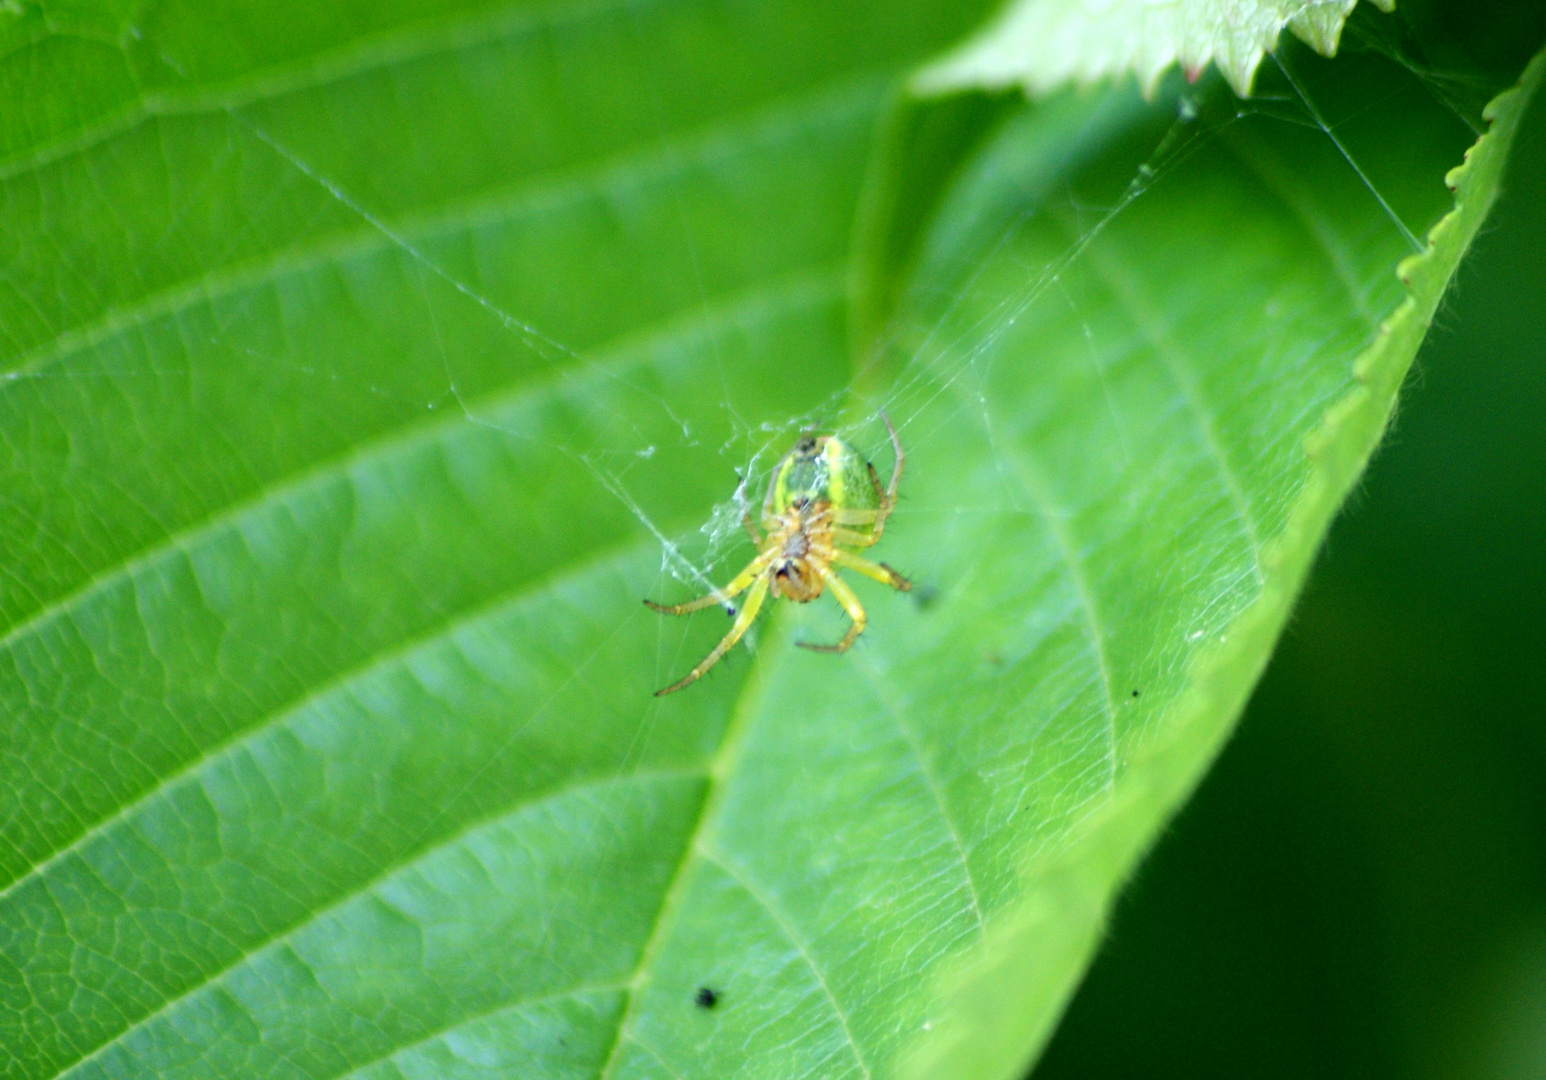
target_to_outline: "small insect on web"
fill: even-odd
[[[683,604],[664,605],[645,599],[651,609],[677,616],[718,604],[730,607],[730,598],[751,589],[728,634],[685,678],[656,692],[656,696],[672,693],[693,683],[717,663],[749,629],[769,592],[802,604],[819,598],[828,587],[849,617],[851,626],[836,645],[796,643],[817,652],[844,653],[864,630],[868,617],[858,598],[836,572],[840,568],[849,569],[901,591],[910,591],[911,583],[886,564],[873,562],[855,553],[878,543],[892,511],[906,458],[890,417],[882,413],[894,449],[894,465],[889,484],[883,489],[876,468],[836,435],[806,435],[775,465],[763,505],[760,531],[745,514],[742,521],[759,554],[725,587]]]

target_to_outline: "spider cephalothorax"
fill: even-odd
[[[895,464],[889,485],[883,489],[875,469],[836,435],[804,436],[776,466],[762,508],[761,533],[747,516],[743,522],[759,553],[725,588],[680,605],[660,605],[646,599],[648,606],[667,614],[683,614],[716,604],[728,607],[731,597],[750,589],[733,626],[713,651],[680,681],[657,692],[657,696],[677,691],[700,678],[739,640],[754,619],[768,593],[802,603],[816,599],[829,587],[852,621],[846,634],[836,645],[797,644],[823,652],[845,652],[864,629],[868,617],[858,599],[835,570],[844,567],[906,592],[912,586],[887,565],[873,562],[854,552],[877,543],[893,508],[905,457],[890,419],[882,414],[894,446]]]

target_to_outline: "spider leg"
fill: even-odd
[[[847,651],[865,628],[868,616],[858,598],[842,579],[825,567],[821,567],[818,572],[850,618],[851,624],[841,641],[835,645],[827,645],[799,642],[795,644],[812,651],[827,653],[842,653]]]
[[[680,615],[716,605],[730,606],[730,599],[746,590],[763,571],[778,553],[777,548],[760,554],[723,588],[690,601],[675,605],[662,605],[648,599],[642,601],[652,609],[669,615]]]
[[[911,591],[912,585],[908,580],[886,564],[873,562],[860,556],[840,549],[835,549],[830,560],[835,564],[849,569],[903,592]]]
[[[696,681],[719,661],[726,652],[736,644],[752,623],[759,611],[768,590],[768,577],[762,574],[757,579],[731,629],[709,654],[701,661],[681,680],[655,692],[655,697],[663,696],[680,690]]]
[[[753,523],[749,513],[743,512],[742,517],[742,523],[753,542],[760,549],[764,542],[763,536],[761,534]]]
[[[831,537],[834,542],[858,548],[867,548],[874,545],[878,539],[878,533],[865,533],[841,526],[834,526],[831,530]]]

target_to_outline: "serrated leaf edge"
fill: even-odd
[[[1263,17],[1236,25],[1199,26],[1189,23],[1181,2],[1153,7],[1153,22],[1135,37],[1105,31],[1100,19],[1124,19],[1123,11],[1079,9],[1060,18],[1050,7],[1066,0],[1016,0],[974,38],[914,75],[911,88],[921,96],[937,96],[969,89],[1002,90],[1018,84],[1032,97],[1044,96],[1071,83],[1083,85],[1131,73],[1136,76],[1146,97],[1152,96],[1161,78],[1178,63],[1193,81],[1214,62],[1240,98],[1248,96],[1258,67],[1266,52],[1274,49],[1284,27],[1323,55],[1335,55],[1343,27],[1359,0],[1312,0],[1292,15],[1265,13]],[[1089,42],[1098,38],[1117,43],[1113,49],[1093,50]],[[1395,0],[1369,0],[1387,14],[1394,9]]]
[[[1546,76],[1546,49],[1529,63],[1517,83],[1488,103],[1483,115],[1491,124],[1444,179],[1455,195],[1455,207],[1428,231],[1426,250],[1401,260],[1395,269],[1408,294],[1380,324],[1375,340],[1353,362],[1355,387],[1331,405],[1303,445],[1312,471],[1290,509],[1284,528],[1264,549],[1262,593],[1194,660],[1186,688],[1168,711],[1162,739],[1137,749],[1110,796],[1083,820],[1058,859],[1027,874],[1021,900],[988,923],[986,935],[943,972],[937,985],[934,1016],[900,1051],[896,1074],[908,1080],[943,1077],[1019,1078],[1055,1027],[1095,949],[1118,887],[1099,882],[1120,882],[1132,871],[1162,825],[1190,795],[1224,745],[1270,657],[1332,520],[1369,461],[1393,416],[1399,389],[1464,253],[1497,199],[1498,181],[1525,106]],[[1003,986],[1037,987],[1029,996],[999,992]]]

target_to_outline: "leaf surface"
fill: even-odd
[[[1209,759],[1264,660],[1326,523],[1378,436],[1426,321],[1490,199],[1513,113],[1504,108],[1433,253],[1409,266],[1410,295],[1391,268],[1453,204],[1441,181],[1476,133],[1404,65],[1380,56],[1303,70],[1338,139],[1293,113],[1161,112],[1123,91],[977,111],[926,160],[908,151],[894,88],[909,69],[966,32],[975,13],[947,4],[414,5],[153,5],[140,16],[5,14],[6,79],[35,71],[0,158],[0,469],[7,502],[0,548],[0,1076],[887,1076],[960,1049],[953,1002],[974,1000],[984,947],[1014,944],[1004,1023],[955,1076],[1008,1075],[1055,1014],[1130,860]],[[685,693],[654,699],[725,632],[722,613],[672,621],[642,608],[728,577],[751,555],[732,496],[740,469],[751,493],[806,424],[839,428],[889,470],[881,407],[897,421],[908,457],[900,507],[875,554],[915,577],[912,598],[859,583],[872,622],[858,649],[835,659],[791,647],[842,630],[827,604],[774,612],[755,641]],[[37,60],[86,46],[115,53],[133,78],[93,89]],[[1053,959],[1023,942],[1032,909],[1056,918]],[[1049,906],[1047,881],[1060,874],[1077,902]]]
[[[1178,64],[1194,76],[1214,62],[1240,96],[1248,95],[1263,55],[1274,48],[1285,27],[1325,55],[1335,54],[1343,26],[1358,0],[1074,0],[1015,0],[979,35],[921,73],[916,84],[929,92],[1022,85],[1030,94],[1042,95],[1072,82],[1085,83],[1132,74],[1149,93],[1165,72]],[[1381,10],[1392,11],[1395,0],[1372,0]]]

